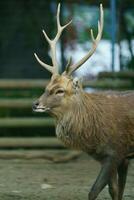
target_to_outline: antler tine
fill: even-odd
[[[72,20],[71,20],[66,24],[63,26],[61,26],[60,21],[60,8],[61,6],[59,2],[57,12],[57,27],[58,31],[56,37],[55,38],[56,42],[59,38],[62,32],[66,27],[72,23]]]
[[[36,59],[40,64],[42,66],[53,74],[54,72],[53,67],[45,63],[40,60],[36,53],[34,53],[34,55]]]
[[[58,63],[56,57],[56,45],[63,31],[72,21],[72,20],[68,23],[63,26],[61,26],[60,21],[60,3],[58,4],[57,13],[57,17],[56,15],[57,21],[57,33],[54,39],[52,40],[50,40],[47,36],[47,35],[45,36],[50,45],[52,54],[52,59],[53,65],[55,68],[55,70],[58,74]]]
[[[93,30],[91,28],[90,32],[92,41],[95,42],[94,33],[93,35]]]
[[[46,39],[50,46],[51,40],[50,39],[47,35],[45,31],[46,30],[42,30],[43,33]]]
[[[61,35],[63,30],[72,22],[72,20],[68,23],[63,26],[61,26],[60,21],[60,3],[58,4],[57,13],[57,33],[54,39],[52,40],[49,38],[44,30],[42,31],[45,37],[45,38],[49,44],[51,49],[51,50],[52,66],[45,63],[40,60],[36,53],[34,53],[35,57],[40,64],[49,71],[53,74],[56,73],[58,73],[58,64],[56,56],[56,45]]]
[[[100,40],[102,35],[103,28],[103,24],[104,18],[103,7],[101,3],[100,5],[100,21],[98,21],[98,34],[96,40]],[[99,35],[99,33],[100,33],[100,34]]]
[[[70,58],[68,60],[67,64],[65,68],[65,72],[63,72],[63,74],[67,74],[70,66],[72,62],[72,56],[70,56]]]
[[[83,64],[92,56],[95,51],[100,40],[102,35],[103,27],[103,17],[104,19],[103,7],[101,3],[100,6],[100,21],[98,21],[98,33],[96,39],[94,36],[92,28],[91,30],[90,33],[91,31],[92,46],[91,50],[89,50],[89,52],[77,63],[71,66],[70,67],[69,72],[68,70],[68,75],[70,75]]]

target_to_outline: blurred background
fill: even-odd
[[[0,0],[0,23],[1,27],[0,36],[0,118],[0,136],[4,138],[11,137],[30,137],[43,138],[44,136],[51,137],[55,135],[53,120],[45,114],[41,114],[33,113],[31,108],[32,102],[42,94],[50,76],[49,72],[43,69],[35,60],[33,53],[36,52],[42,60],[51,65],[51,61],[49,47],[42,33],[43,28],[52,39],[55,35],[56,31],[56,12],[59,1],[53,0],[46,1],[42,0],[30,0],[24,1],[10,0]],[[103,0],[99,1],[91,0],[61,0],[61,19],[62,25],[73,18],[73,23],[64,32],[57,46],[57,55],[61,72],[63,71],[67,61],[71,54],[74,63],[84,56],[91,46],[90,29],[92,27],[96,36],[97,33],[97,22],[99,18],[99,3],[103,4],[105,15],[103,37],[95,53],[90,60],[85,63],[80,69],[76,71],[76,75],[82,79],[84,86],[88,91],[107,90],[132,90],[134,87],[134,0]],[[42,147],[49,144],[44,142],[41,146],[40,142],[36,145]],[[8,143],[5,139],[5,145],[10,147],[11,141]],[[53,139],[53,144],[58,145]],[[15,145],[19,145],[18,140]]]

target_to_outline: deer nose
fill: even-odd
[[[39,104],[39,101],[35,101],[32,105],[32,109],[35,110],[36,110]]]

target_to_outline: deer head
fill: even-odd
[[[98,33],[96,39],[94,36],[92,28],[91,30],[92,46],[91,48],[85,56],[79,61],[75,64],[71,64],[71,57],[69,60],[66,67],[64,72],[60,75],[58,71],[59,71],[58,63],[56,57],[56,45],[63,31],[72,21],[63,26],[61,26],[60,21],[60,4],[58,5],[57,14],[57,33],[54,39],[52,40],[48,37],[45,31],[43,29],[43,33],[46,39],[50,46],[51,51],[52,65],[52,66],[45,63],[40,60],[36,53],[34,53],[35,57],[40,64],[41,65],[50,72],[52,73],[52,76],[50,81],[46,88],[45,92],[37,101],[33,103],[33,110],[37,112],[48,112],[55,115],[59,112],[65,112],[65,109],[68,109],[69,104],[70,104],[73,97],[79,93],[83,92],[81,84],[77,78],[72,78],[72,73],[76,70],[83,64],[92,56],[96,49],[101,38],[103,29],[103,8],[101,3],[100,6],[100,21],[98,21]]]

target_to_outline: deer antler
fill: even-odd
[[[76,70],[83,64],[92,56],[96,49],[101,38],[103,29],[103,19],[104,17],[102,4],[100,4],[100,21],[98,21],[98,33],[96,39],[94,36],[92,28],[90,31],[91,33],[92,43],[92,47],[90,51],[89,49],[89,52],[79,61],[78,62],[78,63],[71,65],[66,73],[68,75],[70,75]]]
[[[41,65],[46,69],[52,73],[52,74],[57,73],[58,73],[58,63],[56,57],[56,45],[63,31],[72,21],[72,19],[70,22],[63,26],[61,26],[60,21],[60,3],[58,4],[57,13],[57,33],[54,39],[52,40],[48,37],[45,31],[43,29],[43,33],[46,39],[50,46],[51,50],[52,66],[45,63],[40,60],[36,53],[34,53],[35,57],[40,64]]]

